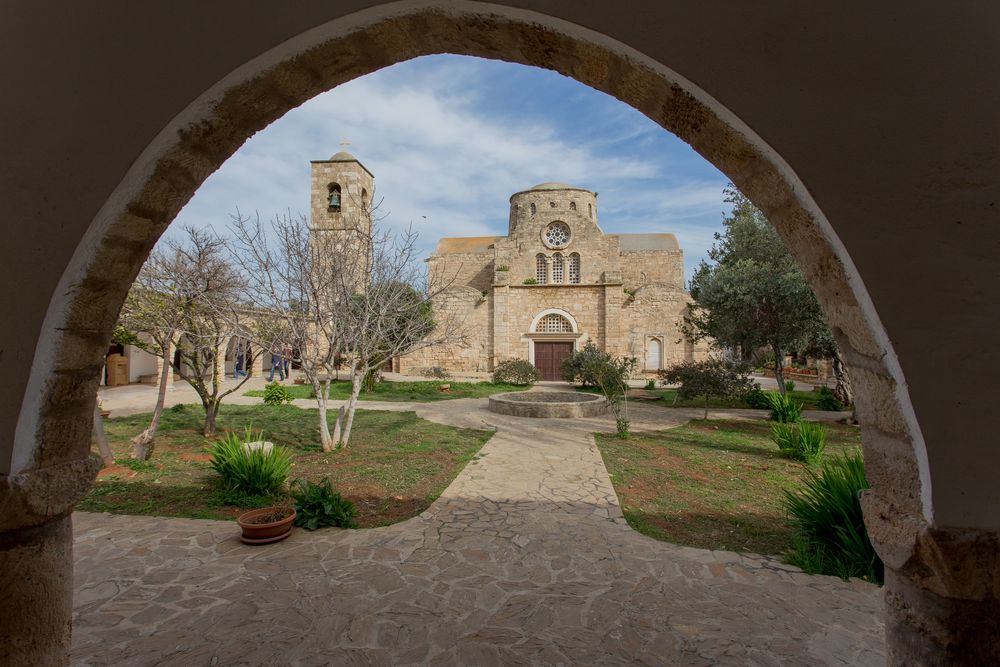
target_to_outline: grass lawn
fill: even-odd
[[[626,441],[612,435],[596,434],[596,440],[627,520],[634,529],[653,538],[687,546],[776,555],[791,550],[794,529],[781,504],[784,490],[800,489],[806,468],[803,464],[783,458],[770,438],[770,421],[695,420],[682,427],[662,432],[634,434]],[[859,427],[829,424],[825,457],[838,456],[842,452],[860,447]]]
[[[659,400],[649,399],[643,399],[644,403],[674,407],[681,407],[704,408],[704,398],[700,397],[692,399],[681,399],[677,397],[677,390],[672,388],[657,388],[650,390],[642,390],[658,396]],[[789,397],[797,403],[801,403],[804,410],[819,410],[817,403],[820,397],[819,392],[795,390],[787,393]],[[723,399],[713,397],[709,400],[708,407],[713,408],[750,408],[741,398]],[[593,387],[577,387],[577,391],[582,391],[592,393],[599,393],[599,390]],[[778,390],[773,390],[775,394]]]
[[[324,454],[319,445],[318,411],[287,406],[222,406],[217,423],[220,433],[231,429],[241,433],[247,425],[264,432],[264,438],[292,449],[295,459],[289,479],[303,478],[317,481],[329,475],[336,490],[356,504],[361,528],[391,524],[417,515],[431,504],[491,437],[492,432],[439,425],[419,418],[412,412],[357,411],[348,448]],[[148,426],[150,413],[106,420],[105,427],[117,464],[100,472],[95,487],[76,507],[81,510],[119,513],[233,520],[243,509],[226,503],[217,473],[210,468],[209,442],[200,432],[204,412],[198,405],[186,405],[165,410],[152,458],[143,462],[131,460],[129,439]]]
[[[372,393],[361,392],[360,400],[369,400],[403,402],[423,402],[464,398],[475,398],[486,397],[497,393],[523,391],[530,387],[484,382],[473,383],[469,382],[436,381],[409,381],[403,382],[381,381]],[[351,390],[351,382],[344,380],[330,382],[330,400],[345,400],[349,398]],[[295,398],[313,398],[311,385],[298,385],[290,384],[283,384]],[[245,393],[246,396],[263,397],[263,390],[252,390]],[[440,391],[441,384],[450,384],[449,391]]]

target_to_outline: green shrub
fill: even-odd
[[[291,466],[292,456],[287,448],[274,446],[267,452],[263,448],[250,450],[243,447],[247,442],[263,441],[263,433],[259,432],[255,435],[248,426],[242,438],[234,432],[227,433],[225,437],[213,444],[210,453],[212,457],[211,466],[222,478],[224,487],[227,492],[238,492],[249,495],[269,495],[279,492],[285,483]]]
[[[172,406],[169,409],[170,413],[179,414],[186,412],[188,408],[187,404],[180,403]]]
[[[749,408],[758,409],[770,409],[771,406],[769,401],[765,394],[758,385],[743,395],[742,399]]]
[[[229,505],[238,507],[244,509],[257,509],[272,506],[274,503],[272,496],[267,494],[263,495],[253,494],[249,494],[239,490],[223,490],[219,497],[220,502],[224,505]]]
[[[530,386],[541,379],[541,373],[536,367],[526,360],[520,359],[511,359],[499,363],[493,373],[492,377],[492,381],[497,384],[509,384],[519,386]]]
[[[870,488],[865,476],[863,459],[860,452],[825,461],[820,472],[808,471],[805,489],[794,493],[786,491],[783,503],[795,523],[798,532],[794,549],[787,561],[811,573],[829,574],[843,578],[856,577],[881,584],[884,576],[883,564],[871,544],[865,528],[859,497],[859,491]]]
[[[538,284],[538,283],[537,279],[533,277],[529,277],[524,280],[522,284],[527,285],[533,285]]]
[[[801,422],[797,423],[772,423],[772,438],[784,455],[788,458],[812,464],[817,462],[821,458],[825,448],[826,428],[822,424],[809,422]]]
[[[654,379],[649,379],[646,383],[644,388],[647,390],[654,390],[656,387],[656,383]]]
[[[817,406],[819,410],[828,411],[842,411],[846,407],[835,397],[833,391],[828,387],[822,386],[818,388],[819,397],[817,400]]]
[[[630,420],[622,416],[616,416],[616,436],[621,439],[628,439],[630,435]]]
[[[795,390],[795,382],[791,380],[787,380],[784,384],[787,392],[791,392]]]
[[[802,403],[796,403],[790,398],[775,392],[766,392],[764,395],[770,410],[770,420],[781,423],[792,423],[800,421],[801,417]]]
[[[448,380],[452,379],[451,374],[444,368],[438,366],[434,366],[421,369],[420,373],[425,376],[440,380]]]
[[[611,358],[609,354],[601,350],[592,342],[588,341],[583,348],[574,352],[562,362],[561,371],[563,379],[568,382],[578,382],[583,386],[596,386],[598,382],[597,374]]]
[[[290,495],[294,498],[296,515],[295,525],[311,530],[327,526],[350,528],[357,528],[356,510],[353,504],[334,491],[329,478],[325,478],[320,484],[303,480],[296,480]]]
[[[701,361],[695,361],[680,363],[659,371],[660,384],[679,384],[676,395],[682,399],[691,399],[701,396],[704,401],[704,418],[707,419],[709,403],[712,397],[727,399],[743,396],[758,387],[747,375],[747,369],[739,365],[720,359],[708,359]]]
[[[264,390],[263,401],[265,405],[280,405],[284,403],[291,403],[294,397],[289,390],[278,382],[272,382],[265,385]]]

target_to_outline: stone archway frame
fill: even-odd
[[[573,352],[578,351],[580,338],[584,335],[580,330],[576,318],[566,310],[558,308],[549,308],[539,312],[532,320],[527,331],[522,337],[528,339],[528,360],[533,366],[535,362],[535,341],[550,342],[573,342]],[[542,318],[550,314],[556,314],[566,318],[570,324],[572,331],[568,333],[545,333],[536,331],[538,325]]]
[[[872,490],[864,499],[870,531],[890,567],[902,567],[924,525],[933,525],[932,486],[927,454],[900,364],[859,273],[838,236],[790,165],[723,105],[676,72],[609,37],[566,21],[526,10],[455,0],[385,4],[334,20],[300,34],[234,70],[187,106],[152,140],[99,211],[60,280],[46,314],[18,418],[10,470],[15,503],[35,509],[25,526],[68,511],[90,485],[96,467],[87,460],[91,412],[102,351],[130,284],[157,239],[200,185],[254,133],[321,92],[389,65],[424,55],[454,53],[538,66],[564,74],[627,103],[679,137],[728,176],[772,221],[816,292],[854,379],[861,419],[865,426],[864,448]]]

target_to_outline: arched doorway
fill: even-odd
[[[530,330],[526,335],[530,340],[529,360],[540,372],[542,381],[557,381],[562,379],[562,362],[572,355],[581,336],[575,318],[563,309],[548,309],[536,315],[531,323]]]
[[[816,290],[856,377],[861,419],[870,427],[864,443],[874,491],[865,498],[870,531],[899,577],[889,577],[896,633],[932,652],[937,643],[920,632],[922,613],[938,620],[953,599],[966,604],[965,618],[985,618],[996,598],[974,597],[948,577],[948,558],[934,558],[945,543],[953,561],[974,541],[982,553],[996,553],[996,491],[990,491],[994,467],[978,464],[974,443],[989,431],[977,420],[962,421],[959,435],[948,434],[948,419],[934,420],[937,449],[928,452],[894,342],[907,343],[903,359],[922,376],[923,406],[934,405],[933,369],[917,360],[923,344],[906,338],[907,323],[893,307],[893,279],[869,264],[867,275],[879,282],[878,303],[895,317],[894,337],[883,326],[865,281],[826,215],[842,222],[865,207],[844,206],[854,184],[842,175],[863,170],[865,160],[802,180],[797,174],[810,163],[807,128],[790,126],[788,118],[825,105],[789,107],[772,98],[815,78],[815,71],[756,89],[747,77],[771,70],[750,64],[730,82],[718,62],[701,71],[695,63],[712,55],[706,44],[662,37],[657,31],[675,25],[689,37],[705,34],[704,25],[730,21],[735,34],[769,33],[755,16],[734,12],[732,17],[657,13],[650,41],[619,24],[635,17],[593,15],[588,7],[564,11],[560,18],[495,5],[433,2],[386,4],[354,15],[312,14],[289,26],[274,15],[276,33],[243,40],[253,49],[219,65],[176,68],[189,87],[169,91],[168,100],[136,114],[139,150],[108,159],[116,188],[96,190],[95,215],[71,196],[87,231],[69,231],[49,251],[54,258],[51,283],[40,270],[38,288],[24,302],[22,328],[12,354],[26,361],[11,371],[14,400],[6,408],[3,473],[18,480],[10,492],[14,504],[31,510],[8,531],[46,526],[53,541],[68,539],[66,514],[89,483],[95,467],[86,460],[88,403],[97,379],[105,341],[129,283],[154,242],[194,190],[246,137],[316,93],[388,64],[427,53],[448,52],[499,58],[550,68],[616,96],[678,135],[730,176],[774,222]],[[773,132],[777,150],[740,118],[788,125],[788,133]],[[943,182],[929,164],[927,173],[906,172],[922,193]],[[848,238],[861,254],[886,246],[896,237],[869,239]],[[946,218],[927,214],[922,229],[928,236],[925,256],[933,257],[934,227]],[[40,194],[31,209],[55,228],[65,211],[48,212]],[[964,198],[976,201],[961,208],[978,221],[979,194],[934,200],[935,207]],[[58,585],[40,587],[40,607],[59,604]],[[979,183],[959,168],[942,189],[954,191],[953,182]],[[67,565],[57,559],[51,564],[53,582],[66,572]],[[879,91],[850,79],[843,90]],[[248,11],[226,19],[238,22],[257,18]],[[713,95],[691,81],[715,82]],[[105,130],[126,144],[128,131]],[[932,470],[944,472],[932,495]],[[768,17],[766,27],[777,36],[785,35]],[[824,191],[824,210],[809,192]],[[958,371],[965,367],[962,359],[948,352]],[[733,66],[739,53],[721,51]],[[868,155],[879,155],[876,136]],[[604,35],[581,26],[602,26]],[[946,634],[960,631],[948,621]],[[950,107],[964,107],[946,95]]]

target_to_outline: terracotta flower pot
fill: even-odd
[[[293,383],[297,385],[301,385],[305,382],[304,378],[294,378]]]
[[[292,531],[296,513],[294,509],[288,509],[289,515],[276,520],[265,520],[261,522],[263,518],[281,511],[274,507],[269,507],[250,511],[239,516],[237,522],[242,529],[241,541],[247,544],[266,544],[276,542],[285,539]]]

